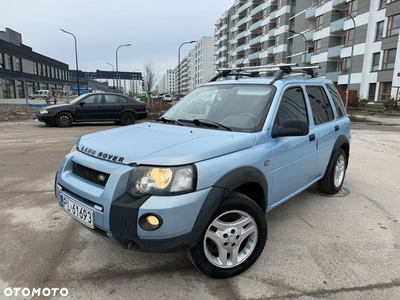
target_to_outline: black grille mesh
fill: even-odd
[[[110,175],[111,174],[109,174],[88,168],[77,163],[74,163],[73,168],[73,173],[83,178],[84,179],[99,185],[104,186],[105,186],[107,182]]]

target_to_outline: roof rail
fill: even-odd
[[[279,71],[275,78],[271,83],[272,85],[275,81],[283,78],[285,74],[297,73],[301,73],[315,77],[314,69],[319,69],[321,66],[306,66],[300,67],[295,63],[291,63],[289,64],[280,64],[259,66],[239,67],[226,68],[218,69],[218,74],[213,78],[209,81],[211,82],[215,81],[222,77],[235,76],[238,80],[239,76],[258,77],[260,76],[259,73],[262,73]],[[234,74],[233,71],[237,71]]]

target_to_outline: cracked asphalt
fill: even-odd
[[[56,295],[42,298],[49,299],[247,299],[387,299],[399,300],[400,294],[400,127],[359,125],[353,126],[350,162],[343,189],[338,195],[330,197],[320,194],[314,186],[267,214],[269,233],[265,250],[256,264],[245,273],[230,279],[218,280],[206,277],[196,270],[185,253],[152,254],[124,250],[90,233],[59,208],[53,192],[54,175],[62,159],[80,135],[117,126],[109,124],[99,125],[84,124],[64,129],[46,126],[35,120],[0,123],[0,299],[33,299],[18,295],[6,296],[11,288],[68,288],[68,296]]]

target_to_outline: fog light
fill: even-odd
[[[141,228],[147,231],[150,231],[158,229],[162,224],[162,219],[160,216],[153,214],[144,214],[146,215],[142,215],[139,220],[139,224]]]

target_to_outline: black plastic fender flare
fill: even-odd
[[[231,171],[218,180],[211,189],[204,202],[201,208],[193,227],[192,232],[193,235],[190,242],[190,247],[193,247],[197,242],[201,234],[209,222],[213,213],[217,207],[226,196],[240,186],[247,183],[254,183],[259,184],[263,192],[264,199],[261,199],[261,208],[265,213],[267,206],[268,185],[263,173],[259,170],[253,167],[242,167]]]

